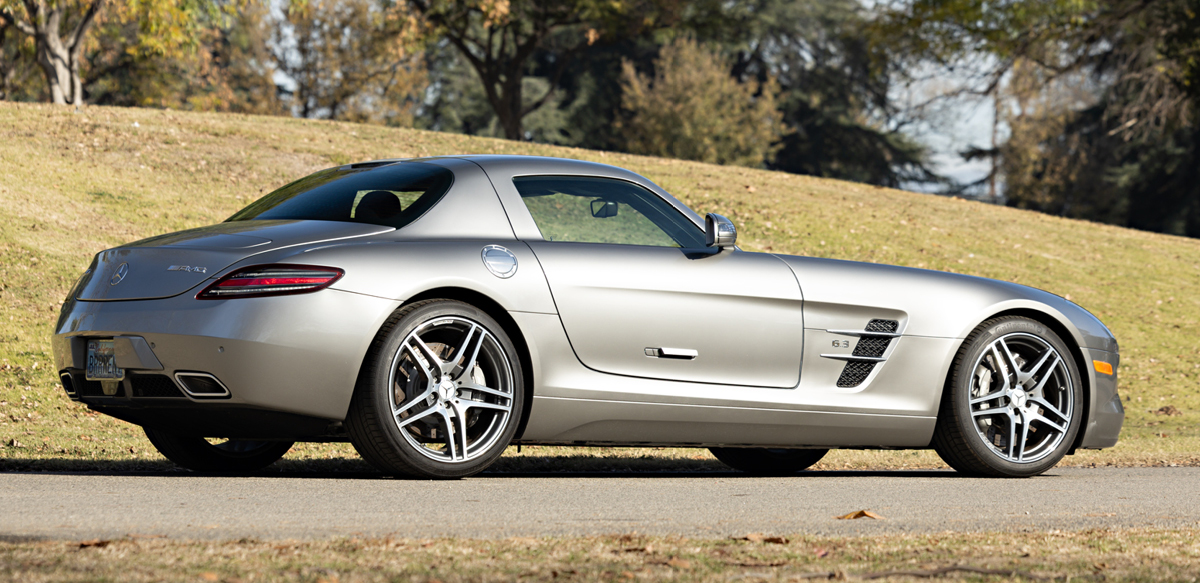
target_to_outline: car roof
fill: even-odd
[[[660,196],[700,228],[704,228],[704,221],[702,217],[649,179],[624,168],[590,161],[542,156],[477,154],[479,155],[454,155],[399,159],[387,159],[356,163],[351,166],[385,165],[389,163],[422,162],[455,168],[456,176],[464,177],[473,173],[460,165],[465,163],[479,170],[492,187],[508,210],[504,214],[518,238],[540,237],[540,233],[520,201],[520,196],[513,187],[512,178],[519,176],[562,174],[614,178],[638,184]],[[493,201],[476,198],[483,190],[470,187],[463,189],[455,187],[449,196],[428,213],[428,219],[423,219],[403,230],[408,233],[425,235],[425,227],[435,228],[441,233],[454,233],[463,223],[462,216],[477,216],[480,221],[485,220],[483,208],[491,206]],[[470,207],[457,210],[457,218],[441,216],[447,204],[456,205],[464,197],[475,201]]]
[[[543,156],[521,155],[470,154],[458,155],[431,156],[414,158],[393,158],[356,162],[349,166],[370,166],[404,162],[435,162],[442,160],[454,159],[471,161],[485,170],[519,170],[515,174],[555,172],[568,172],[574,174],[591,174],[607,176],[619,175],[640,182],[649,182],[645,177],[618,166],[583,160]]]

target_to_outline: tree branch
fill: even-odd
[[[555,93],[562,75],[568,63],[579,48],[577,48],[564,53],[549,84],[547,91],[541,98],[532,103],[521,111],[520,115],[522,119],[529,114],[543,106]]]
[[[104,0],[94,0],[85,13],[68,38],[68,50],[74,54],[81,46],[81,40],[83,36],[94,22],[96,15],[103,6]]]
[[[17,19],[15,16],[6,11],[0,11],[0,20],[7,22],[9,26],[13,26],[19,31],[30,36],[35,35],[36,31],[30,24]]]
[[[33,32],[30,32],[31,35],[36,34],[38,26],[37,25],[40,14],[44,8],[44,6],[41,0],[23,0],[23,4],[24,4],[29,17],[29,21],[28,25]]]

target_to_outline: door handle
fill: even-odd
[[[657,348],[647,347],[644,354],[649,357],[684,360],[693,360],[698,357],[698,351],[692,349],[663,347]]]

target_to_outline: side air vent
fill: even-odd
[[[845,366],[837,382],[837,386],[845,388],[858,386],[870,375],[876,363],[863,361],[849,361]]]
[[[851,356],[844,368],[837,381],[836,386],[840,388],[850,388],[858,386],[869,376],[878,361],[874,360],[854,360],[855,357],[875,359],[880,359],[886,351],[898,327],[898,322],[894,320],[872,319],[867,325],[856,344]],[[884,335],[871,335],[872,331]]]
[[[868,332],[882,332],[893,333],[897,331],[898,322],[894,320],[872,319],[867,325],[865,329]]]
[[[892,338],[886,337],[880,337],[864,336],[859,339],[853,351],[852,356],[882,357]]]

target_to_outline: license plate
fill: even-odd
[[[115,358],[114,341],[110,340],[88,340],[87,349],[87,361],[85,379],[90,380],[122,380],[125,375],[124,370],[116,366]]]

